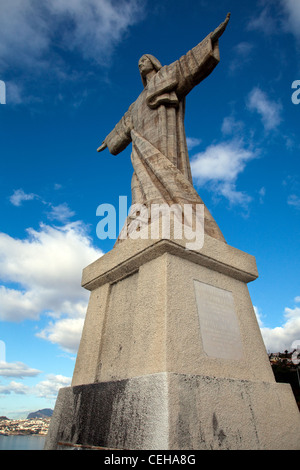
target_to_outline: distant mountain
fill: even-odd
[[[8,420],[10,419],[5,416],[0,416],[0,420]]]
[[[27,419],[40,418],[51,417],[53,413],[53,410],[51,409],[41,409],[43,410],[39,410],[35,412],[33,412],[28,414]]]

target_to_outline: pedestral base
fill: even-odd
[[[85,449],[162,450],[166,449],[183,450],[255,450],[300,449],[299,420],[299,413],[290,388],[287,384],[255,382],[212,377],[169,373],[161,373],[124,380],[69,387],[60,390],[47,439],[45,450]]]
[[[300,416],[290,385],[276,383],[264,345],[246,284],[258,277],[255,258],[224,243],[206,236],[201,251],[186,250],[184,243],[163,239],[156,242],[149,240],[125,241],[84,270],[82,284],[91,294],[71,386],[60,390],[46,441],[46,449],[165,449],[300,449]]]

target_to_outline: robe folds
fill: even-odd
[[[117,155],[132,142],[132,150],[131,159],[134,171],[132,179],[132,204],[140,203],[148,207],[152,204],[204,204],[193,186],[184,126],[185,104],[185,97],[191,90],[211,73],[220,60],[218,41],[212,42],[211,33],[201,42],[178,60],[169,65],[163,67],[152,77],[136,100],[106,138],[105,142],[111,154]],[[204,211],[205,232],[214,237],[224,241],[224,237],[209,211],[205,206]]]

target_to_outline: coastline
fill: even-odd
[[[22,419],[16,420],[4,419],[0,420],[0,436],[44,436],[47,434],[50,423],[51,418],[33,418],[29,419]]]

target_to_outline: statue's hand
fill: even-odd
[[[107,148],[107,145],[105,141],[104,142],[103,141],[101,145],[97,150],[97,152],[101,152],[102,151],[106,148]]]
[[[224,32],[226,28],[230,18],[231,14],[232,13],[228,13],[224,22],[220,24],[220,26],[216,28],[214,32],[212,34],[211,38],[212,42],[214,42],[219,39]]]

